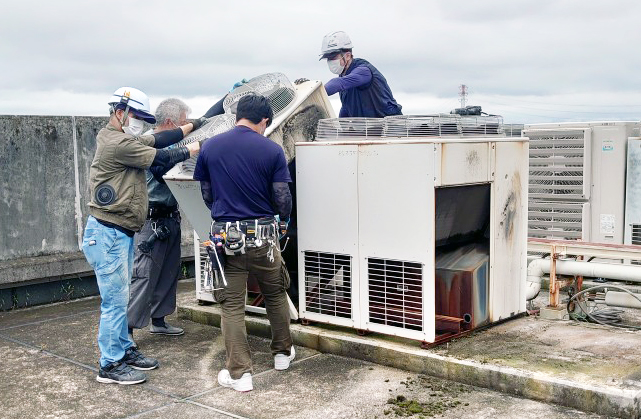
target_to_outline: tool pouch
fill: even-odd
[[[240,255],[245,254],[246,236],[240,227],[239,223],[238,222],[234,223],[226,223],[225,234],[224,247],[226,255],[232,255],[236,256]]]

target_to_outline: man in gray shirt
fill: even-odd
[[[181,273],[181,220],[177,202],[162,177],[167,170],[146,170],[146,179],[149,203],[149,208],[145,222],[141,230],[134,236],[134,265],[128,310],[128,323],[130,338],[133,342],[133,329],[140,329],[146,327],[151,319],[150,334],[183,335],[183,329],[168,324],[164,318],[176,310],[176,286]],[[173,129],[186,123],[190,108],[180,99],[170,98],[160,102],[155,114],[157,124],[153,132],[157,133]]]

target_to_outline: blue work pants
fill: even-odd
[[[100,351],[100,366],[104,367],[113,362],[119,361],[124,357],[126,349],[133,345],[128,336],[127,310],[129,299],[129,287],[132,275],[133,263],[133,238],[116,229],[102,225],[91,215],[86,224],[82,245],[82,249],[87,260],[94,270],[101,298],[100,317],[98,336],[98,343]]]

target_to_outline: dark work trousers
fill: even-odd
[[[181,270],[180,251],[181,239],[180,217],[155,220],[146,220],[140,232],[136,233],[134,237],[134,265],[132,279],[130,287],[130,298],[128,308],[128,328],[142,328],[148,325],[150,318],[158,318],[166,316],[174,312],[176,308],[176,293],[177,283]],[[171,232],[170,236],[164,241],[156,240],[151,251],[147,253],[140,252],[138,246],[141,242],[148,239],[153,233],[152,223],[165,224]]]
[[[255,278],[265,299],[267,317],[271,326],[272,334],[271,351],[273,355],[280,353],[289,355],[292,344],[292,340],[290,332],[290,316],[283,276],[281,272],[282,267],[280,250],[277,244],[273,246],[266,244],[260,247],[247,247],[245,255],[233,256],[226,256],[225,274],[228,285],[221,294],[220,304],[222,308],[222,317],[221,326],[226,348],[226,367],[233,379],[238,379],[246,372],[252,373],[252,365],[250,348],[247,339],[245,320],[246,291],[248,278]],[[269,250],[273,248],[273,261],[269,261],[268,254]]]

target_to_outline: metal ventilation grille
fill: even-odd
[[[585,199],[584,186],[584,153],[585,135],[583,130],[560,132],[546,132],[533,130],[525,132],[525,136],[529,137],[529,198],[544,198]]]
[[[294,101],[295,95],[293,88],[281,87],[269,94],[268,99],[272,108],[274,115],[278,115]]]
[[[192,133],[176,144],[179,146],[209,138],[232,129],[235,125],[235,116],[231,114],[223,114],[212,117],[208,123]],[[181,163],[181,168],[183,173],[193,174],[195,167],[198,155],[196,155],[191,157],[187,160]]]
[[[200,240],[196,239],[198,241],[199,255],[197,255],[197,260],[199,267],[199,273],[200,289],[204,291],[212,291],[213,287],[209,279],[207,274],[209,270],[209,257],[205,248]]]
[[[328,119],[322,119],[318,121],[316,141],[333,141],[342,139],[359,138],[376,138],[380,139],[383,130],[384,118],[330,118]]]
[[[326,253],[310,251],[304,251],[305,305],[306,311],[321,314],[337,317],[352,318],[352,300],[351,287],[352,283],[351,256],[342,254]]]
[[[435,136],[504,136],[503,122],[501,116],[464,116],[448,114],[440,114],[436,115],[414,116],[413,115],[403,116],[392,116],[384,118],[384,126],[383,137],[412,137]]]
[[[232,90],[227,96],[223,102],[223,107],[226,113],[236,113],[236,108],[239,100],[243,97],[249,94],[256,94],[264,96],[268,98],[272,107],[275,117],[277,116],[293,102],[295,98],[295,89],[287,77],[281,73],[268,73],[252,78],[247,82]]]
[[[423,285],[422,263],[414,262],[372,258],[368,258],[369,322],[413,330],[422,330],[423,306],[423,299],[422,295]]]
[[[641,245],[641,224],[632,224],[631,227],[631,244],[634,245]],[[631,264],[636,265],[641,265],[641,260],[633,260],[632,259]]]
[[[528,205],[528,237],[539,238],[574,239],[583,239],[582,225],[583,217],[583,203],[531,202]]]
[[[634,245],[641,245],[641,224],[632,224],[631,227],[631,244]]]

